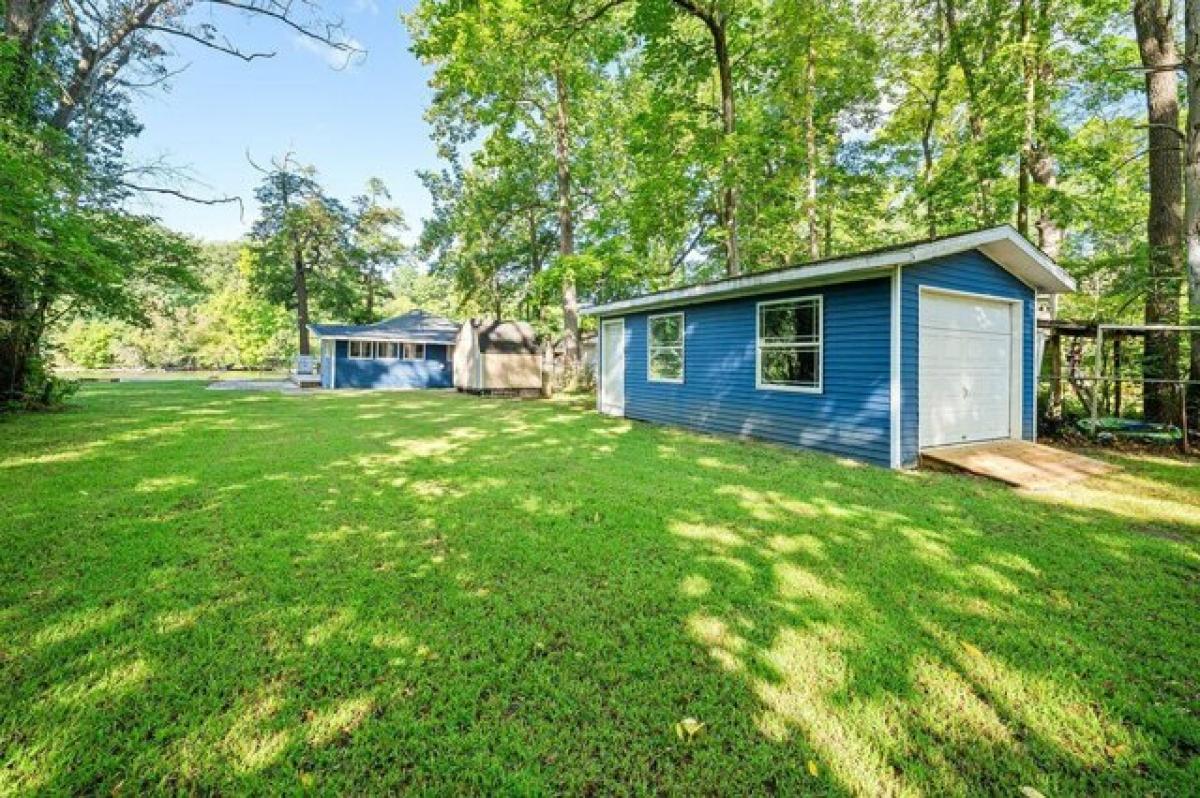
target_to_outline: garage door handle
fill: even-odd
[[[965,399],[969,397],[969,390],[967,386],[963,386],[962,388],[963,398]]]

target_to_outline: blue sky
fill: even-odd
[[[242,196],[247,202],[243,219],[235,205],[203,206],[160,197],[139,203],[138,209],[156,214],[171,228],[209,240],[234,240],[247,231],[257,212],[252,196],[259,176],[246,160],[247,151],[261,164],[291,149],[299,160],[315,165],[328,192],[347,201],[373,176],[382,178],[391,190],[394,203],[404,210],[413,238],[429,208],[429,198],[414,171],[437,166],[436,152],[422,115],[429,102],[428,72],[408,50],[409,39],[399,14],[410,10],[415,0],[328,0],[326,7],[344,16],[346,33],[368,50],[367,59],[341,71],[331,68],[327,49],[311,46],[282,25],[226,14],[216,21],[242,49],[276,51],[276,57],[246,63],[181,40],[177,45],[179,65],[190,62],[190,68],[172,80],[168,91],[156,90],[138,99],[136,111],[146,130],[129,148],[136,162],[152,162],[160,157],[183,169],[197,182],[185,186],[193,194]]]

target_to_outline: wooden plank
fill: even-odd
[[[1109,473],[1115,468],[1110,464],[1052,447],[1023,441],[998,441],[931,448],[921,452],[922,464],[938,468],[947,468],[997,480],[1015,487],[1034,489],[1053,487]]]

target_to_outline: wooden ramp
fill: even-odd
[[[1023,441],[1004,440],[998,441],[937,447],[921,451],[921,466],[961,471],[997,480],[1012,486],[1030,489],[1049,488],[1112,472],[1115,467],[1101,461],[1048,446]]]

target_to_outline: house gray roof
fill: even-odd
[[[459,324],[449,319],[418,309],[377,323],[363,325],[309,324],[309,329],[320,338],[386,340],[452,344],[456,341]]]
[[[476,333],[480,352],[506,354],[539,353],[540,349],[537,340],[537,333],[529,323],[518,321],[499,321],[471,320]]]
[[[819,260],[797,266],[785,267],[711,281],[681,288],[667,289],[630,298],[581,307],[580,314],[602,316],[758,294],[824,282],[839,282],[857,278],[882,275],[903,266],[971,250],[978,250],[1023,282],[1040,292],[1051,294],[1068,293],[1076,290],[1075,280],[1045,254],[1009,225],[989,228]]]

